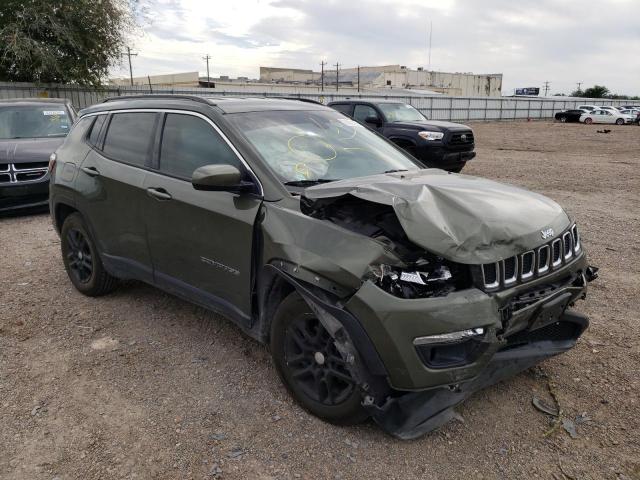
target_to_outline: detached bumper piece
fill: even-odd
[[[475,392],[509,378],[537,364],[547,358],[564,352],[572,348],[581,334],[588,326],[588,319],[583,315],[567,310],[559,317],[557,322],[535,330],[523,331],[506,338],[506,343],[493,357],[481,374],[469,381],[461,384],[421,392],[407,393],[391,399],[382,407],[369,406],[370,412],[375,421],[388,433],[402,439],[413,439],[440,427],[454,416],[453,408]]]

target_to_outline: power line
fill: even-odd
[[[324,91],[324,66],[328,63],[323,60],[320,64],[321,66],[321,91]]]
[[[126,47],[127,52],[123,54],[127,56],[128,57],[128,61],[130,74],[130,85],[133,86],[132,63],[131,60],[131,56],[135,56],[139,55],[136,53],[132,53],[130,47]]]
[[[546,97],[550,88],[550,83],[549,81],[545,81],[544,84],[545,92],[544,96]]]
[[[339,68],[340,64],[338,62],[335,64],[336,68],[336,91],[338,91],[339,81]]]
[[[209,65],[209,61],[212,57],[208,54],[206,54],[204,58],[203,56],[202,59],[206,61],[207,81],[207,88],[210,88],[210,82]]]

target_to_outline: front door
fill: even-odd
[[[360,123],[372,129],[377,131],[381,130],[383,124],[382,119],[376,109],[368,105],[362,104],[356,104],[354,108],[353,118]]]
[[[143,212],[147,228],[147,235],[154,271],[155,282],[163,288],[210,308],[221,311],[242,323],[249,324],[251,311],[251,273],[254,223],[262,201],[258,196],[220,191],[199,191],[194,189],[190,181],[193,171],[203,165],[216,164],[232,164],[242,171],[247,171],[241,161],[207,118],[186,113],[167,113],[163,120],[163,128],[156,172],[148,172],[143,185],[147,192]]]

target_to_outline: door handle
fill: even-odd
[[[172,196],[167,191],[162,188],[147,188],[147,194],[152,197],[159,200],[168,200],[172,199]]]
[[[100,173],[96,168],[92,166],[93,167],[81,167],[81,170],[86,174],[92,177],[95,177],[100,175]]]

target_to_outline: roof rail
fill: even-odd
[[[324,104],[318,101],[306,98],[297,97],[285,96],[275,96],[273,97],[264,97],[267,98],[273,98],[280,99],[295,100],[303,102],[316,104],[320,105],[324,105]]]
[[[194,95],[166,94],[143,94],[141,95],[130,95],[111,97],[106,98],[102,103],[121,100],[142,99],[176,99],[191,100],[196,102],[203,103],[210,105],[216,105],[202,97]]]

